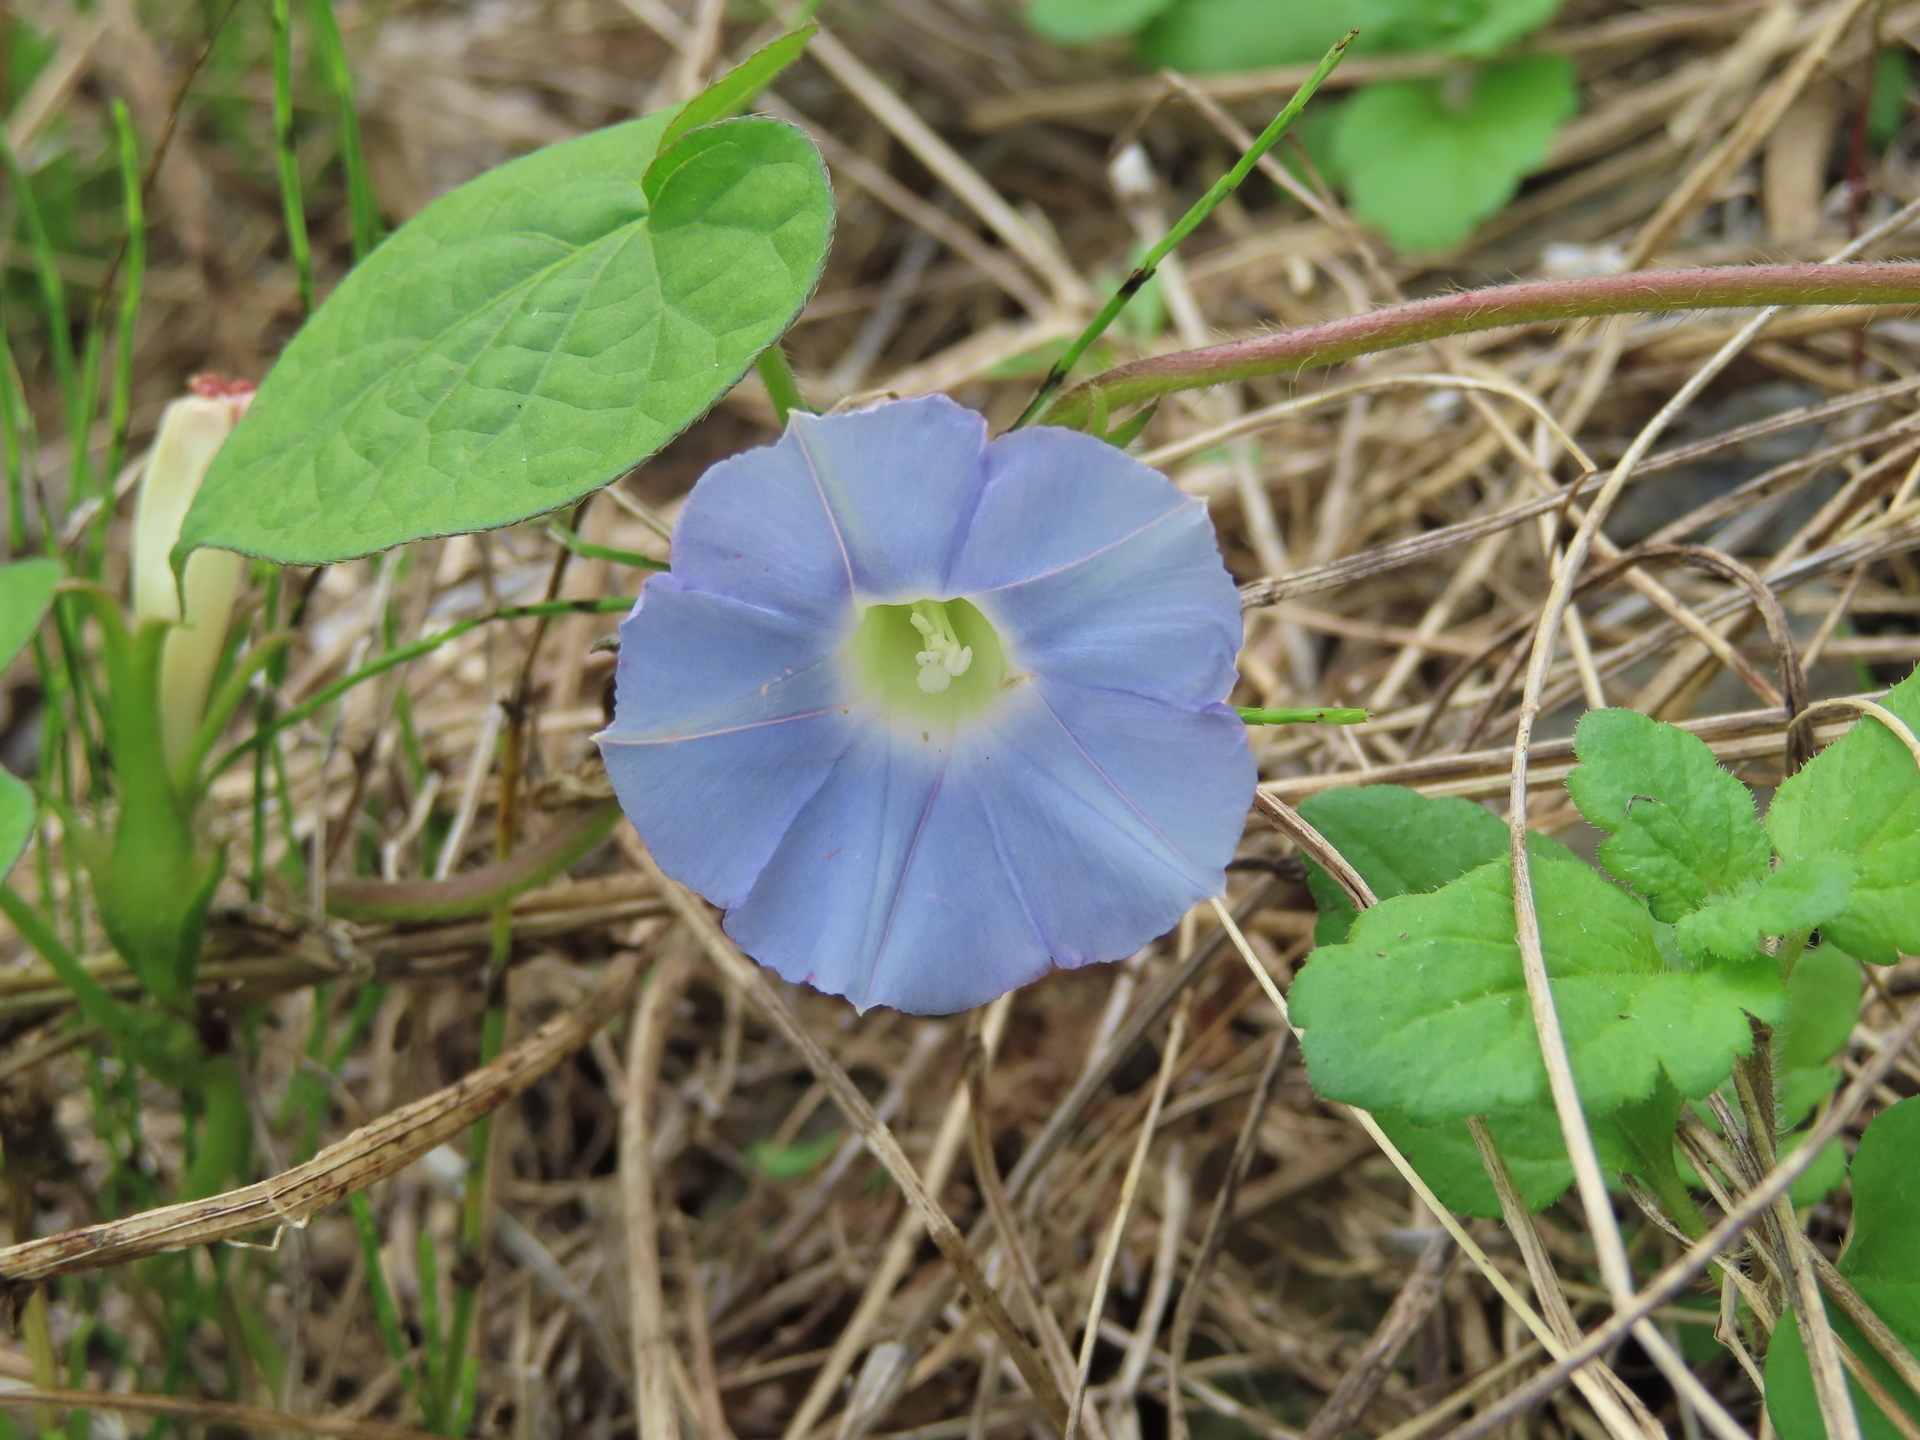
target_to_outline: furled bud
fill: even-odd
[[[151,619],[178,623],[166,642],[161,675],[161,712],[164,749],[169,765],[176,764],[189,746],[202,717],[240,580],[242,556],[205,548],[191,554],[184,575],[184,611],[169,560],[186,515],[218,449],[244,413],[254,394],[253,384],[202,373],[189,380],[189,395],[167,406],[142,478],[137,502],[132,560],[132,607],[135,627]]]

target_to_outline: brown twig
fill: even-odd
[[[321,1151],[314,1159],[260,1182],[204,1199],[165,1207],[0,1248],[0,1284],[10,1296],[48,1279],[308,1221],[315,1214],[400,1170],[527,1089],[585,1042],[636,989],[644,965],[631,952],[615,960],[588,996],[485,1066],[440,1091],[392,1111]]]

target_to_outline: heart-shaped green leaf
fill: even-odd
[[[1028,0],[1025,15],[1028,25],[1038,33],[1057,43],[1075,45],[1133,31],[1168,7],[1169,0]]]
[[[1355,919],[1347,943],[1315,950],[1295,981],[1291,1004],[1315,1088],[1324,1096],[1373,1109],[1396,1108],[1423,1126],[1536,1104],[1548,1093],[1515,933],[1510,869],[1496,860],[1433,892],[1384,901]],[[1777,1020],[1785,1002],[1776,964],[1769,958],[1688,972],[1671,969],[1645,906],[1579,863],[1545,861],[1531,866],[1543,946],[1561,1023],[1583,1101],[1597,1114],[1647,1097],[1664,1069],[1682,1095],[1703,1096],[1727,1076],[1733,1057],[1752,1048],[1747,1014]]]
[[[497,168],[431,204],[356,268],[295,338],[267,377],[246,419],[222,448],[185,521],[175,563],[195,546],[221,547],[286,563],[323,564],[429,536],[503,526],[562,506],[607,483],[660,447],[723,395],[794,318],[817,279],[831,234],[832,200],[818,151],[797,128],[757,116],[697,128],[660,155],[657,142],[670,116],[658,114],[560,143]]]
[[[810,22],[762,47],[682,106],[660,138],[661,149],[670,149],[687,131],[733,117],[745,109],[773,80],[802,54],[819,28]]]
[[[35,815],[35,798],[32,789],[8,772],[0,769],[0,882],[4,880],[23,852],[32,835]]]
[[[1471,81],[1470,94],[1457,97],[1446,79],[1382,80],[1366,87],[1342,108],[1334,150],[1348,178],[1354,212],[1379,228],[1401,250],[1445,249],[1465,239],[1477,222],[1501,208],[1517,190],[1520,180],[1542,164],[1560,124],[1576,111],[1578,100],[1572,66],[1564,56],[1547,55],[1487,68]]]
[[[52,559],[31,558],[0,567],[0,668],[7,666],[28,643],[51,604],[55,588],[63,577],[62,567]]]

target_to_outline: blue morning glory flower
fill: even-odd
[[[780,442],[715,464],[692,489],[674,536],[672,572],[652,576],[622,629],[614,721],[597,739],[621,804],[664,871],[725,909],[725,927],[745,951],[783,976],[868,1005],[939,1015],[984,1003],[1048,970],[1123,957],[1173,926],[1192,903],[1220,893],[1256,779],[1244,726],[1227,700],[1242,631],[1238,595],[1219,558],[1205,506],[1114,447],[1078,431],[1031,427],[987,443],[984,418],[936,395],[824,418],[795,413]]]

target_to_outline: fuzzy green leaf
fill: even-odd
[[[1483,807],[1455,797],[1430,798],[1403,786],[1340,787],[1303,800],[1299,811],[1363,877],[1378,899],[1431,892],[1509,851],[1507,823]],[[1308,861],[1309,885],[1319,912],[1315,944],[1330,945],[1344,942],[1356,912],[1341,890],[1316,863]],[[1570,861],[1574,858],[1560,843],[1546,836],[1530,835],[1529,850],[1537,859]]]
[[[1575,750],[1581,764],[1567,777],[1567,790],[1585,819],[1611,836],[1600,845],[1599,856],[1609,871],[1647,898],[1656,917],[1671,922],[1699,907],[1709,897],[1766,879],[1770,850],[1747,787],[1719,765],[1708,746],[1693,734],[1625,709],[1611,708],[1587,711],[1576,729]]]
[[[1025,12],[1026,22],[1035,32],[1057,43],[1077,46],[1108,37],[1131,33],[1167,8],[1171,0],[1029,0]]]
[[[1447,78],[1378,82],[1363,89],[1342,108],[1335,146],[1358,216],[1381,229],[1400,250],[1443,250],[1465,239],[1478,221],[1496,211],[1513,196],[1520,180],[1542,162],[1560,125],[1578,106],[1571,64],[1562,56],[1543,56],[1486,69],[1473,81],[1470,94],[1456,98]]]
[[[656,115],[570,140],[501,166],[431,204],[356,268],[282,354],[240,426],[222,448],[187,517],[176,558],[204,544],[290,563],[327,563],[429,536],[506,525],[577,500],[651,454],[727,391],[792,320],[817,279],[831,229],[832,203],[818,152],[798,129],[758,116],[704,126],[655,158],[667,115]]]
[[[819,27],[811,22],[763,46],[686,103],[667,126],[658,143],[662,153],[671,148],[683,135],[695,128],[728,119],[740,113],[804,52]]]
[[[34,558],[17,561],[0,568],[0,669],[4,669],[24,649],[51,605],[55,589],[64,576],[62,566],[50,559]]]
[[[1920,1099],[1901,1101],[1880,1116],[1864,1131],[1852,1167],[1854,1194],[1854,1235],[1837,1267],[1847,1278],[1920,1285],[1920,1163]]]
[[[779,1180],[801,1179],[811,1175],[835,1150],[842,1139],[838,1131],[829,1131],[806,1141],[779,1146],[763,1141],[756,1142],[748,1151],[748,1158],[753,1165],[770,1179]]]
[[[1757,950],[1761,937],[1782,937],[1806,932],[1844,912],[1860,865],[1850,856],[1817,853],[1784,864],[1778,870],[1731,893],[1712,897],[1699,909],[1678,919],[1675,932],[1682,950],[1691,957],[1709,954],[1728,959],[1744,958]]]
[[[1864,982],[1855,961],[1832,946],[1820,946],[1800,956],[1787,982],[1787,1007],[1785,1019],[1776,1031],[1774,1051],[1777,1072],[1826,1065],[1845,1045],[1856,1022]]]
[[[1347,944],[1315,950],[1295,982],[1292,1005],[1315,1087],[1324,1095],[1371,1109],[1402,1108],[1414,1122],[1427,1125],[1536,1103],[1548,1093],[1516,942],[1509,869],[1495,861],[1431,894],[1387,900],[1356,919]],[[1543,862],[1532,868],[1548,970],[1580,1093],[1590,1111],[1603,1112],[1649,1096],[1663,1067],[1683,1095],[1704,1095],[1729,1074],[1732,1058],[1750,1049],[1749,1012],[1771,1022],[1782,1013],[1782,988],[1772,960],[1718,965],[1691,973],[1669,969],[1646,908],[1580,864]]]
[[[1362,0],[1172,0],[1139,35],[1135,47],[1144,64],[1202,74],[1317,61],[1353,27],[1363,29],[1353,51],[1361,54],[1381,47],[1368,27],[1361,25]],[[1077,0],[1076,9],[1097,7],[1103,0]],[[1063,9],[1066,0],[1052,0]]]
[[[1359,24],[1383,35],[1383,48],[1401,51],[1438,50],[1461,56],[1483,57],[1492,55],[1547,23],[1558,9],[1560,0],[1358,0]]]
[[[1799,1125],[1840,1082],[1843,1074],[1832,1061],[1847,1042],[1857,1018],[1863,983],[1858,963],[1833,946],[1821,946],[1800,956],[1788,979],[1786,1016],[1774,1029],[1773,1056],[1778,1124],[1783,1131]]]
[[[1642,1100],[1621,1107],[1593,1121],[1590,1130],[1602,1164],[1640,1178],[1672,1211],[1687,1202],[1674,1151],[1675,1132],[1685,1099],[1664,1072],[1657,1079],[1652,1093]]]
[[[1908,1099],[1886,1110],[1864,1132],[1852,1163],[1853,1238],[1836,1266],[1911,1352],[1920,1353],[1920,1163],[1920,1099]],[[1767,1407],[1780,1440],[1824,1440],[1825,1433],[1797,1324],[1789,1314],[1773,1335],[1765,1370]],[[1828,1306],[1828,1316],[1836,1332],[1910,1416],[1920,1421],[1920,1401],[1857,1329],[1836,1307]],[[1849,1385],[1865,1440],[1897,1440],[1899,1430],[1850,1378]]]
[[[1876,719],[1864,718],[1778,789],[1766,820],[1775,847],[1784,860],[1797,861],[1813,855],[1836,854],[1857,859],[1860,869],[1845,911],[1822,926],[1822,935],[1851,955],[1878,964],[1894,964],[1902,953],[1920,953],[1920,769],[1903,743]],[[1893,689],[1882,703],[1912,728],[1920,728],[1920,675],[1919,671]]]
[[[1374,1111],[1374,1118],[1448,1208],[1465,1215],[1497,1219],[1501,1216],[1498,1198],[1464,1120],[1431,1127],[1415,1125],[1402,1111]],[[1538,1213],[1553,1204],[1572,1183],[1572,1170],[1553,1108],[1547,1105],[1493,1113],[1484,1118],[1530,1213]]]
[[[1798,1209],[1818,1203],[1847,1179],[1848,1159],[1844,1146],[1837,1140],[1828,1143],[1809,1168],[1789,1188],[1789,1202]],[[1792,1154],[1807,1139],[1804,1131],[1780,1137],[1779,1154],[1783,1158]]]
[[[1867,123],[1868,138],[1876,149],[1886,149],[1904,128],[1909,114],[1910,69],[1907,49],[1903,46],[1887,46],[1877,51],[1873,67]]]

